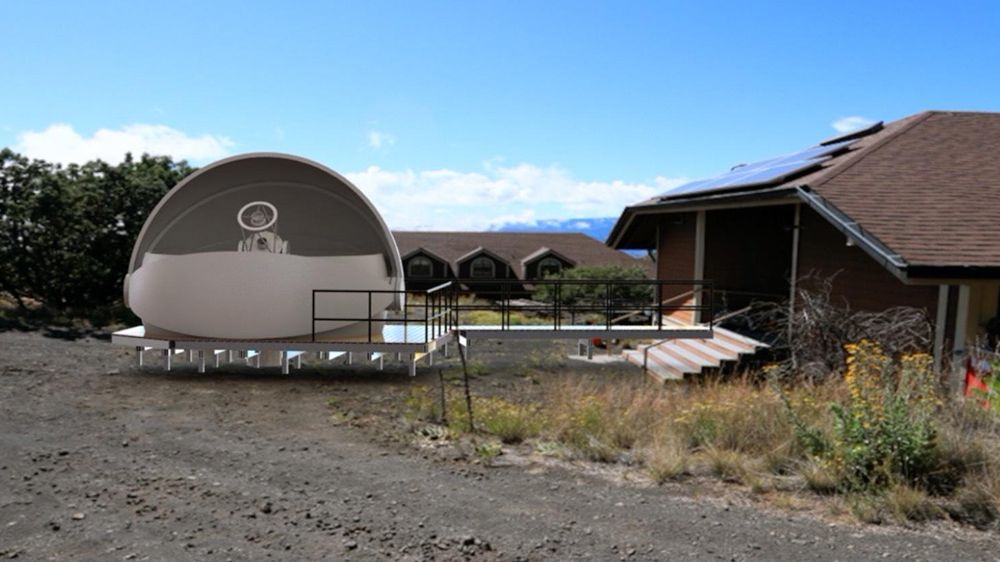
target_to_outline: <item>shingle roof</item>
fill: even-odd
[[[744,193],[768,190],[781,195],[781,188],[802,187],[821,197],[825,202],[857,224],[869,235],[906,262],[906,266],[935,268],[1000,267],[1000,113],[940,111],[926,111],[886,124],[881,130],[852,142],[847,151],[826,161],[818,169],[782,184],[734,191]],[[610,239],[620,239],[627,215],[634,209],[680,205],[683,201],[656,197],[625,210]],[[699,195],[682,199],[686,205]]]
[[[420,249],[424,249],[449,262],[453,269],[457,271],[457,262],[478,248],[486,250],[508,262],[519,278],[524,278],[524,266],[529,262],[526,258],[539,258],[544,254],[537,252],[544,247],[575,262],[578,266],[605,265],[640,266],[649,269],[651,261],[635,258],[625,253],[611,248],[591,237],[581,233],[523,232],[451,232],[393,231],[401,255],[406,256]]]
[[[858,141],[854,157],[833,163],[825,169],[799,180],[858,223],[912,266],[1000,266],[1000,113],[934,112],[922,113],[892,124],[884,131]]]

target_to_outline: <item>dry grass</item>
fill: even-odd
[[[641,458],[650,477],[656,482],[661,484],[667,481],[679,479],[687,473],[690,460],[690,454],[687,448],[677,439],[668,437],[656,440],[644,453]]]
[[[771,388],[749,379],[665,387],[640,381],[596,380],[568,377],[541,378],[534,402],[522,403],[495,397],[474,399],[476,430],[508,444],[528,441],[564,456],[606,463],[636,463],[658,484],[688,476],[708,476],[757,490],[806,490],[864,522],[916,522],[946,517],[985,528],[995,526],[1000,518],[1000,415],[947,403],[942,405],[936,419],[935,466],[923,480],[897,483],[883,489],[851,491],[834,459],[815,456],[803,446],[797,426],[780,396]],[[815,386],[802,385],[786,390],[786,397],[800,422],[816,429],[828,439],[833,433],[834,418],[829,405],[846,401],[844,382],[835,379]],[[438,389],[416,389],[408,400],[409,418],[434,422],[440,414]],[[454,388],[448,394],[448,422],[453,434],[467,431],[464,397]]]
[[[925,491],[905,484],[899,484],[890,488],[886,491],[883,499],[886,509],[898,523],[905,523],[911,521],[917,522],[940,518],[944,515],[944,511],[934,503]]]
[[[798,472],[808,489],[820,495],[830,495],[839,492],[841,488],[840,484],[842,480],[842,476],[833,468],[828,463],[814,459],[809,459],[800,464]]]

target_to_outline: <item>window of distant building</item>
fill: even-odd
[[[407,268],[407,272],[408,276],[416,278],[427,278],[433,276],[433,264],[431,260],[424,256],[416,256],[409,261]]]
[[[493,260],[483,255],[472,260],[470,264],[470,276],[473,278],[495,278],[495,264]]]
[[[561,273],[562,269],[562,262],[553,257],[547,257],[539,261],[538,266],[538,277],[543,278],[550,275],[557,275]]]

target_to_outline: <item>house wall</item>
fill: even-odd
[[[690,280],[696,277],[695,266],[696,244],[696,226],[697,214],[693,212],[663,215],[659,224],[659,239],[657,251],[657,280]],[[661,298],[665,300],[692,290],[694,286],[678,284],[663,287]],[[691,322],[694,317],[693,312],[684,310],[670,311],[665,310],[664,314],[683,322]],[[694,304],[694,297],[689,297],[676,301],[672,301],[670,305],[685,305]]]
[[[704,278],[713,281],[717,299],[725,299],[726,310],[739,310],[754,300],[785,300],[788,296],[791,273],[794,215],[794,205],[758,207],[718,210],[706,212]]]
[[[846,299],[853,310],[878,311],[897,306],[907,306],[925,309],[933,320],[934,319],[938,288],[932,285],[906,285],[857,246],[848,246],[846,236],[815,212],[804,206],[801,210],[798,273],[800,278],[810,273],[823,277],[837,274],[833,284],[833,298]]]

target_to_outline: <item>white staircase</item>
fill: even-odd
[[[693,339],[672,339],[659,343],[640,345],[636,350],[626,350],[622,353],[628,361],[646,369],[649,375],[662,382],[670,380],[682,380],[685,375],[698,374],[706,368],[720,367],[723,363],[738,361],[741,356],[753,354],[760,349],[770,347],[764,343],[720,327],[713,327],[713,338]]]

